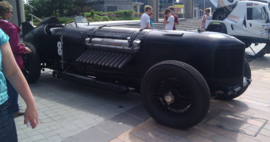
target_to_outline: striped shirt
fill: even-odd
[[[4,102],[8,100],[7,88],[6,81],[5,77],[2,71],[2,56],[1,47],[0,50],[0,105],[4,103]],[[0,46],[1,46],[9,41],[9,37],[1,30],[3,29],[0,29]]]

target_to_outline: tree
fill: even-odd
[[[64,11],[72,7],[73,1],[74,0],[50,0],[50,6],[52,11],[53,9],[54,13],[57,13],[58,10],[59,12],[60,17],[62,17],[64,16]]]
[[[45,17],[53,15],[53,11],[50,8],[50,2],[52,1],[48,0],[31,0],[30,2],[29,0],[29,5],[31,6],[26,7],[26,10],[30,12],[36,16],[39,17]]]
[[[92,2],[88,2],[85,0],[74,0],[73,5],[74,3],[74,7],[75,6],[81,7],[80,8],[83,16],[84,14],[84,8],[88,6],[93,6],[93,5],[98,3],[100,0],[97,0]]]

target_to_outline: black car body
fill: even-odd
[[[219,98],[224,99],[231,99],[241,95],[247,88],[250,83],[250,69],[248,64],[244,58],[245,46],[242,42],[235,38],[224,34],[209,32],[198,33],[194,32],[172,31],[142,29],[124,28],[101,26],[92,26],[86,23],[70,23],[65,26],[61,25],[55,17],[51,17],[42,22],[24,37],[24,42],[35,52],[25,58],[26,69],[28,70],[26,76],[29,82],[35,82],[39,77],[41,68],[48,68],[54,70],[54,76],[60,77],[66,80],[73,80],[88,83],[93,86],[125,93],[129,91],[134,91],[142,94],[143,103],[146,109],[155,120],[170,127],[187,128],[195,125],[201,121],[208,112],[210,101],[210,95],[214,95]]]

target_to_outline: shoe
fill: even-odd
[[[17,111],[19,112],[13,113],[14,118],[20,116],[24,115],[26,113],[24,112],[26,111],[22,110]]]

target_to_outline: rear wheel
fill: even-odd
[[[162,124],[167,126],[176,128],[185,129],[193,126],[201,122],[207,113],[209,108],[210,102],[210,94],[208,86],[205,80],[201,74],[194,68],[189,65],[182,62],[176,61],[165,61],[155,65],[151,68],[147,72],[144,77],[141,86],[142,100],[144,106],[153,119]]]
[[[25,68],[22,71],[25,77],[29,84],[30,83],[34,83],[39,79],[41,72],[41,65],[39,56],[35,48],[32,44],[25,42],[25,46],[29,48],[32,52],[27,54],[24,54],[23,56],[23,60]]]

